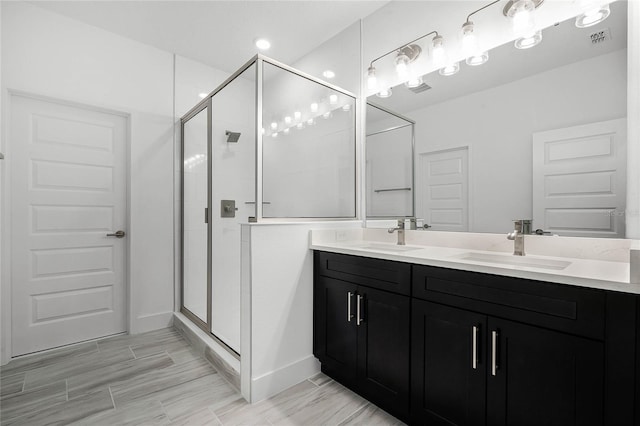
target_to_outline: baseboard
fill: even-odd
[[[241,387],[240,380],[240,361],[232,356],[228,351],[194,324],[186,317],[182,314],[178,312],[174,312],[174,319],[173,324],[174,328],[180,332],[194,349],[205,358],[208,362],[214,366],[220,375],[239,391]]]
[[[173,322],[173,312],[163,312],[161,313],[139,316],[133,320],[129,332],[131,334],[137,334],[160,329],[164,328],[171,327]]]
[[[320,362],[312,355],[261,376],[252,379],[251,392],[251,403],[255,403],[268,398],[294,385],[303,381],[316,374],[320,371]]]

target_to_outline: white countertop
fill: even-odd
[[[366,239],[366,232],[349,232],[339,231],[333,234],[325,231],[312,231],[310,241],[310,249],[359,256],[484,273],[522,278],[584,287],[617,291],[636,294],[640,294],[640,284],[630,283],[630,262],[584,258],[549,256],[543,256],[535,254],[528,254],[523,257],[493,250],[479,250],[474,248],[454,247],[447,247],[413,243],[409,240],[406,246],[398,246],[387,239],[383,241]],[[331,235],[335,235],[340,238],[326,238]]]

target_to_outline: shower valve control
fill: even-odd
[[[235,200],[221,200],[221,217],[235,217],[235,213],[238,209],[235,206]]]

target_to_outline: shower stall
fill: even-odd
[[[238,358],[241,354],[241,224],[253,224],[309,221],[329,219],[353,219],[357,217],[356,122],[356,99],[355,95],[264,56],[258,54],[181,118],[182,166],[182,267],[181,312]]]

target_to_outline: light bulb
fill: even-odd
[[[286,116],[284,117],[284,121],[286,124],[290,124],[292,120],[290,116]]]
[[[276,130],[278,126],[277,122],[272,122],[270,125],[272,130]]]
[[[335,94],[333,94],[329,96],[329,102],[332,106],[333,105],[337,104],[338,100],[338,96]]]
[[[527,49],[535,46],[542,41],[542,31],[537,31],[529,36],[523,37],[516,40],[514,44],[516,48],[521,49]]]
[[[264,39],[257,39],[255,42],[256,47],[261,50],[267,50],[271,47],[271,43],[268,40]]]
[[[322,115],[324,119],[328,119],[332,117],[332,112],[330,111],[325,112],[323,115]]]
[[[468,20],[462,27],[462,47],[463,53],[465,57],[469,57],[473,55],[477,52],[478,48],[478,41],[476,36],[474,32],[474,24]]]
[[[584,13],[576,18],[575,25],[579,28],[584,28],[592,26],[597,24],[603,21],[608,17],[610,13],[610,9],[609,4],[603,4],[596,1],[590,1],[582,6]]]
[[[342,106],[342,110],[345,111],[350,111],[351,109],[351,104],[346,104]]]
[[[454,62],[454,63],[449,64],[439,70],[439,74],[445,76],[450,76],[455,74],[459,72],[460,67],[458,62]]]
[[[304,129],[304,123],[298,123],[296,126],[296,128],[300,130]]]
[[[300,111],[296,111],[295,110],[294,115],[295,120],[300,120],[301,118],[301,113]]]
[[[314,102],[315,103],[311,103],[310,108],[311,112],[315,113],[316,112],[318,111],[318,104]]]
[[[199,97],[203,99],[207,97],[209,95],[206,93],[201,93],[200,92]]]
[[[432,54],[433,62],[436,67],[442,67],[446,61],[446,57],[443,40],[443,36],[438,35],[433,38],[433,45]]]
[[[383,89],[375,95],[381,98],[387,98],[391,96],[392,94],[392,89],[390,88],[386,88],[388,89]]]
[[[314,120],[315,119],[311,118],[309,119],[308,119],[306,123],[310,126],[314,124]]]
[[[512,18],[512,27],[514,34],[518,37],[524,37],[533,33],[535,28],[535,16],[534,18],[535,5],[532,0],[517,0],[512,5],[507,12],[507,17]]]
[[[401,53],[396,56],[395,61],[395,68],[398,75],[402,77],[402,76],[406,75],[408,69],[409,59],[405,54]]]
[[[368,68],[367,75],[367,86],[369,90],[373,90],[376,88],[377,84],[376,70],[375,67],[371,66]]]
[[[335,77],[335,72],[334,72],[331,70],[326,70],[323,72],[323,76],[326,78],[331,79]]]
[[[423,80],[421,76],[417,76],[417,77],[414,76],[405,82],[405,86],[409,88],[414,88],[420,86],[423,82]]]

